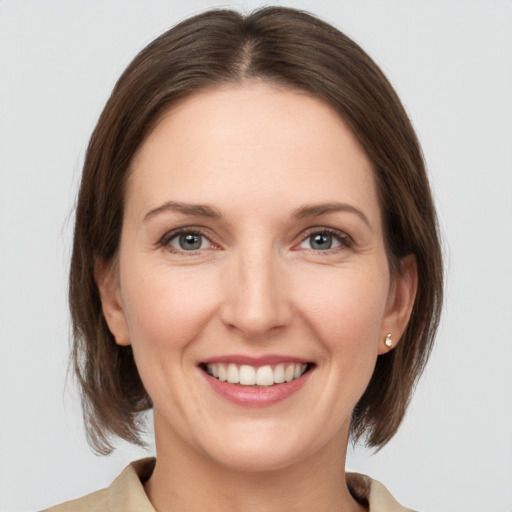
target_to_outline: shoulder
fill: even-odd
[[[52,507],[44,512],[155,512],[146,495],[142,483],[149,477],[153,470],[155,461],[152,457],[131,463],[114,481],[109,487],[77,499]],[[359,501],[369,507],[369,512],[413,512],[412,510],[404,507],[395,500],[383,484],[365,475],[354,473],[347,473],[347,484],[354,497]]]
[[[151,458],[147,458],[132,463],[126,467],[123,471],[113,482],[109,487],[92,493],[80,498],[57,505],[48,509],[43,512],[155,512],[146,495],[143,487],[143,483],[150,475],[154,467],[155,459]]]
[[[354,497],[369,507],[369,512],[415,512],[410,509],[403,506],[396,501],[391,494],[382,483],[367,476],[357,473],[347,473],[347,483],[350,490]]]
[[[50,508],[43,512],[105,512],[109,510],[108,503],[108,499],[109,489],[107,488],[90,494],[80,498],[57,505]]]

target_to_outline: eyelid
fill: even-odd
[[[195,251],[184,251],[174,248],[170,249],[170,241],[181,234],[195,234],[203,236],[209,241],[212,246],[208,250],[220,248],[220,244],[216,243],[208,230],[200,226],[182,226],[168,231],[158,239],[155,245],[158,248],[163,248],[168,250],[173,253],[187,253],[191,255],[206,249],[199,249]],[[325,226],[316,226],[307,229],[301,233],[299,241],[292,247],[292,250],[302,250],[298,246],[302,243],[309,237],[316,234],[325,234],[336,237],[340,242],[342,246],[332,249],[321,251],[310,249],[316,253],[322,253],[327,254],[349,248],[355,245],[353,238],[344,231],[338,229]]]
[[[185,254],[193,255],[201,251],[215,249],[219,248],[219,245],[213,240],[211,235],[204,228],[197,226],[184,226],[166,232],[163,236],[159,238],[155,245],[158,248],[163,248],[174,254]],[[205,237],[210,243],[212,247],[205,249],[186,251],[178,249],[170,245],[170,241],[182,234],[193,234]]]
[[[318,226],[316,227],[309,228],[302,233],[299,242],[294,245],[294,250],[301,250],[298,246],[311,236],[317,234],[325,234],[336,237],[340,241],[341,245],[339,248],[329,249],[321,251],[310,249],[302,249],[305,250],[310,250],[319,253],[328,254],[352,247],[355,243],[352,237],[344,231],[337,229],[324,226]]]

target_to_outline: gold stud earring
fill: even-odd
[[[391,338],[391,333],[388,333],[385,338],[385,342],[384,340],[385,345],[389,348],[391,348],[393,344],[393,342]]]

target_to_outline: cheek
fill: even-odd
[[[210,287],[206,286],[206,277],[196,270],[191,272],[156,266],[151,269],[146,266],[143,272],[134,272],[124,280],[123,295],[123,303],[131,339],[135,351],[139,347],[145,347],[145,355],[153,352],[167,350],[171,352],[186,346],[200,333],[211,317],[215,308],[215,295]]]
[[[371,269],[339,268],[329,272],[321,273],[309,280],[315,286],[307,286],[303,284],[300,292],[303,315],[307,319],[331,353],[352,353],[356,360],[358,354],[362,356],[369,351],[376,354],[380,333],[381,326],[385,313],[388,294],[389,282],[387,271],[381,272],[379,268]]]

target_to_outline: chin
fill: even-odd
[[[301,459],[300,453],[295,446],[294,450],[282,449],[274,449],[263,447],[255,443],[254,446],[243,446],[238,449],[233,449],[233,445],[226,449],[214,455],[216,463],[238,473],[262,473],[282,470],[295,464]]]
[[[211,460],[222,466],[238,472],[271,472],[294,466],[297,463],[306,459],[315,452],[321,451],[323,442],[322,436],[315,438],[303,430],[296,430],[290,433],[290,428],[286,428],[282,425],[270,425],[263,422],[256,425],[249,423],[245,429],[238,424],[237,433],[228,428],[220,436],[207,446],[202,445],[203,450]]]

